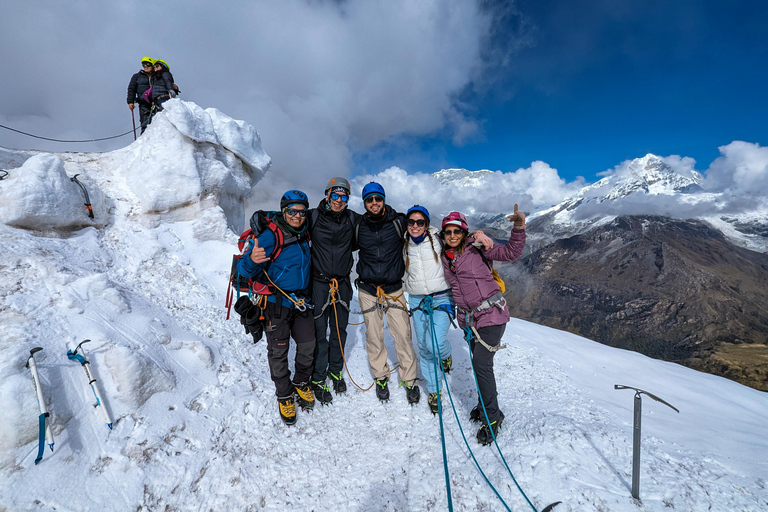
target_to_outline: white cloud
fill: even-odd
[[[393,167],[375,175],[358,176],[352,180],[353,194],[350,206],[358,211],[363,211],[363,206],[360,197],[362,189],[369,181],[376,181],[384,187],[387,195],[387,203],[400,211],[405,211],[414,204],[421,204],[428,208],[432,216],[441,216],[453,210],[469,213],[488,213],[495,214],[513,210],[513,204],[518,203],[521,210],[529,212],[558,203],[584,186],[583,179],[568,183],[558,176],[557,171],[544,162],[536,161],[530,167],[507,173],[496,171],[465,181],[443,185],[431,175],[422,173],[409,174],[401,168]]]
[[[721,155],[712,163],[707,171],[704,185],[707,189],[729,193],[737,196],[744,195],[765,198],[768,194],[768,147],[762,147],[758,144],[739,141],[734,141],[727,145],[719,147]]]

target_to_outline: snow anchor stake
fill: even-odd
[[[85,206],[87,207],[88,211],[89,218],[94,219],[93,209],[89,197],[89,195],[85,187],[76,177],[80,175],[76,173],[70,180],[75,183],[81,188],[85,198]]]
[[[37,371],[34,354],[44,349],[41,347],[36,347],[30,350],[30,355],[27,362],[26,367],[29,368],[32,375],[40,412],[39,419],[39,434],[38,453],[35,461],[35,465],[39,464],[43,457],[45,443],[47,443],[52,452],[54,448],[54,438],[50,426],[50,413],[47,411],[40,383],[39,375]]]
[[[94,378],[90,368],[90,363],[85,357],[82,347],[83,344],[91,341],[89,338],[79,343],[73,352],[71,349],[67,351],[67,356],[69,360],[73,360],[79,362],[84,369],[96,401],[94,407],[101,409],[109,429],[112,430],[113,422],[104,404],[104,402],[100,392],[96,384],[96,379]]]
[[[679,410],[661,398],[649,392],[633,387],[615,384],[613,389],[617,390],[630,389],[635,391],[634,402],[634,417],[633,440],[632,488],[631,493],[633,498],[639,500],[640,457],[641,437],[641,426],[642,404],[641,394],[645,394],[651,398],[671,408],[679,414]]]

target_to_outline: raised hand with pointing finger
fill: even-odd
[[[518,204],[514,204],[514,213],[506,216],[510,222],[514,222],[514,229],[525,229],[526,225],[525,221],[526,217],[524,212],[518,210]]]

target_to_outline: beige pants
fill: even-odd
[[[399,364],[399,372],[400,381],[408,385],[417,384],[417,358],[411,339],[410,319],[407,311],[401,309],[406,302],[401,288],[386,298],[388,307],[386,314],[389,331],[394,340],[396,354]],[[387,351],[384,342],[384,322],[382,309],[378,308],[363,315],[366,327],[366,345],[370,369],[376,379],[381,379],[389,375],[390,368],[387,361]],[[376,305],[378,298],[362,290],[358,290],[359,301],[362,312]],[[399,301],[392,298],[399,297]]]

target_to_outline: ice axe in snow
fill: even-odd
[[[90,202],[89,195],[85,187],[76,177],[80,174],[75,174],[70,180],[78,185],[81,189],[84,195],[85,201],[85,205],[88,210],[88,214],[91,219],[94,219],[94,216],[92,206]]]
[[[637,388],[621,385],[614,385],[615,390],[631,389],[635,391],[634,402],[634,418],[633,441],[632,487],[631,492],[633,497],[639,500],[640,455],[641,437],[641,426],[642,404],[641,394],[645,394],[651,398],[671,408],[679,413],[679,410],[664,400],[653,394]]]
[[[30,355],[26,366],[29,368],[32,375],[40,412],[39,419],[39,442],[38,453],[35,462],[36,465],[42,460],[46,441],[53,452],[54,440],[49,421],[50,415],[46,408],[45,401],[43,396],[34,356],[36,352],[43,350],[43,347],[36,347],[30,350]]]
[[[96,384],[96,379],[94,378],[90,368],[90,362],[85,358],[82,346],[83,344],[92,341],[87,339],[78,344],[74,351],[68,350],[67,355],[68,359],[79,362],[85,370],[88,380],[96,401],[94,407],[101,409],[107,425],[111,431],[113,422],[105,406],[100,392]]]

